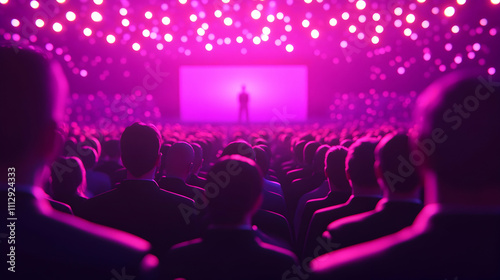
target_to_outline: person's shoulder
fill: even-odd
[[[194,200],[180,194],[161,189],[159,189],[156,191],[156,195],[161,199],[165,199],[171,201],[178,202],[176,203],[194,204]]]
[[[257,241],[258,245],[262,251],[264,253],[273,257],[274,258],[278,258],[284,261],[288,261],[291,263],[296,263],[297,259],[294,253],[291,251],[287,249],[271,244],[258,240]]]
[[[203,193],[206,191],[202,188],[198,186],[193,185],[186,183],[185,184],[186,186],[191,188],[194,189],[195,189]]]
[[[98,253],[94,257],[105,263],[121,263],[125,260],[140,262],[144,256],[148,253],[151,247],[149,242],[134,235],[118,230],[93,223],[83,219],[54,211],[46,211],[40,215],[37,223],[33,223],[32,227],[38,227],[32,235],[42,237],[48,243],[53,242],[57,242],[58,246],[53,250],[64,250],[66,247],[68,251],[75,252],[74,254],[67,254],[68,259],[71,255],[79,259],[82,257],[74,256],[78,254],[90,256],[91,252]],[[47,238],[46,232],[51,232],[50,238]]]
[[[264,184],[266,184],[270,186],[277,187],[281,187],[280,183],[270,180],[266,179],[264,179]]]
[[[197,238],[195,239],[179,243],[171,247],[173,248],[169,249],[173,252],[178,251],[190,249],[190,248],[201,245],[201,244],[203,241],[203,239],[201,238]]]
[[[185,263],[187,259],[191,259],[196,255],[200,256],[200,254],[204,255],[209,252],[202,252],[203,242],[203,238],[195,238],[197,239],[190,240],[176,244],[169,249],[163,256],[162,258],[165,262],[170,264],[175,263]]]
[[[327,207],[319,209],[314,212],[314,216],[321,216],[328,215],[337,211],[338,211],[344,207],[345,207],[349,204],[347,202],[342,204]]]
[[[342,218],[331,223],[327,228],[328,231],[344,230],[350,228],[357,227],[361,223],[372,216],[373,215],[377,213],[378,212],[374,210],[372,211],[365,212],[363,213],[357,214]]]
[[[89,198],[84,201],[84,204],[97,204],[101,202],[102,201],[104,201],[115,198],[115,197],[120,195],[120,191],[121,192],[119,188],[116,188],[97,195],[93,197]]]
[[[313,271],[316,275],[321,275],[331,277],[337,277],[334,279],[348,279],[344,277],[352,277],[349,279],[356,279],[357,277],[368,278],[369,273],[373,273],[373,275],[390,276],[386,268],[387,263],[391,263],[401,269],[405,266],[409,269],[414,266],[419,266],[415,261],[415,252],[424,252],[426,247],[425,242],[426,238],[421,236],[423,233],[421,229],[411,226],[393,234],[382,237],[378,239],[355,245],[322,255],[314,259],[310,264]],[[359,267],[365,268],[360,272]]]

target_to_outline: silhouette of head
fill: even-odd
[[[197,175],[202,166],[203,162],[203,150],[199,143],[190,143],[194,151],[194,155],[192,172]]]
[[[81,160],[86,171],[90,170],[94,167],[97,162],[97,154],[96,150],[91,147],[85,146],[83,147],[82,147],[78,156]]]
[[[68,86],[61,67],[54,61],[49,59],[47,55],[32,50],[4,47],[0,47],[0,94],[2,98],[0,105],[0,144],[0,167],[16,167],[31,175],[33,171],[54,158],[62,143],[55,142],[60,138],[57,133],[58,125],[63,121],[65,101],[68,90]]]
[[[483,188],[500,187],[500,118],[500,99],[498,83],[490,82],[482,76],[460,73],[453,73],[435,82],[423,92],[417,102],[416,119],[417,126],[413,137],[411,162],[420,167],[426,172],[430,170],[435,173],[438,183],[438,188],[470,190],[476,191]]]
[[[293,150],[296,160],[297,158],[298,163],[303,163],[304,161],[304,148],[307,143],[307,141],[303,140],[299,140],[294,146]]]
[[[368,138],[360,138],[349,147],[346,162],[347,169],[346,170],[348,176],[351,182],[353,187],[378,187],[377,179],[375,175],[374,165],[375,161],[374,153],[377,143],[376,139]]]
[[[316,151],[313,161],[313,169],[315,173],[325,175],[324,171],[325,167],[325,162],[326,154],[331,146],[325,145],[321,145]]]
[[[216,176],[209,176],[205,188],[218,188],[218,195],[210,199],[210,203],[208,204],[209,214],[212,222],[218,224],[239,224],[246,218],[250,217],[259,207],[261,200],[263,180],[261,172],[253,160],[239,155],[228,155],[220,158],[220,161],[215,164],[211,169],[209,173]]]
[[[388,191],[402,193],[406,193],[413,192],[419,185],[419,178],[418,174],[415,170],[409,174],[401,174],[402,167],[405,164],[410,162],[409,157],[410,154],[409,139],[406,134],[389,134],[384,136],[375,149],[376,163],[376,173],[379,178],[380,186]]]
[[[305,145],[303,155],[305,165],[310,166],[312,166],[315,154],[316,154],[316,150],[320,147],[321,144],[318,142],[314,141],[310,141]]]
[[[222,152],[221,157],[228,155],[235,155],[235,154],[239,155],[255,160],[255,153],[251,146],[247,142],[243,141],[235,141],[230,143],[224,148]]]
[[[86,185],[86,181],[85,177],[86,173],[82,163],[80,159],[76,157],[61,157],[56,159],[52,165],[51,171],[52,185],[52,192],[55,199],[63,198],[77,194],[77,195],[84,196],[84,193]]]
[[[267,154],[265,150],[260,146],[254,146],[253,149],[255,153],[256,158],[256,162],[259,167],[261,171],[264,176],[268,173],[270,164],[270,159]]]
[[[140,177],[153,169],[158,165],[160,156],[160,150],[161,136],[158,130],[153,125],[136,122],[125,129],[120,139],[121,153],[122,161],[127,171],[135,177]]]
[[[173,144],[169,149],[165,158],[165,171],[167,175],[176,176],[185,179],[191,170],[194,158],[194,150],[190,144],[182,141]]]
[[[82,144],[84,145],[82,146],[87,146],[92,148],[96,151],[97,159],[100,157],[102,150],[101,144],[97,138],[90,136],[88,136]]]
[[[348,149],[342,146],[338,145],[338,146],[331,147],[328,151],[326,155],[325,162],[325,173],[329,181],[330,185],[341,187],[350,188],[348,180],[346,176],[346,158],[348,153]]]

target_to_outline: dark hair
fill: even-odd
[[[160,151],[161,135],[155,126],[138,122],[136,122],[124,130],[120,141],[122,162],[129,173],[138,178],[154,168],[157,162]]]
[[[372,138],[360,138],[349,147],[347,156],[346,161],[347,170],[351,181],[358,186],[363,187],[367,187],[375,185],[378,185],[375,173],[374,165],[375,161],[374,151],[378,142]]]
[[[77,194],[84,197],[85,179],[85,170],[82,163],[80,159],[76,157],[58,157],[54,162],[51,167],[52,189],[53,195],[55,199],[63,198],[69,195]]]
[[[310,141],[305,145],[303,155],[305,165],[306,164],[310,166],[311,165],[312,165],[316,151],[320,146],[321,144],[315,141]]]
[[[89,170],[93,168],[97,162],[97,154],[96,150],[91,147],[87,146],[83,146],[82,148],[81,146],[81,153],[78,154],[78,156],[81,160],[85,169],[85,170]]]
[[[429,86],[422,94],[418,100],[415,118],[417,125],[412,148],[413,159],[415,163],[421,155],[420,165],[424,164],[436,173],[439,182],[455,188],[475,188],[493,186],[500,186],[500,96],[498,92],[500,88],[494,83],[488,82],[487,78],[478,75],[457,72],[446,76]],[[459,108],[463,113],[458,113]]]
[[[303,163],[304,161],[304,148],[307,142],[308,141],[302,140],[301,140],[297,142],[293,148],[293,152],[295,156],[300,163]]]
[[[410,162],[409,157],[410,152],[408,135],[399,133],[401,134],[389,134],[382,138],[375,151],[376,157],[379,164],[382,178],[386,185],[392,192],[401,192],[401,193],[414,191],[419,186],[419,177],[417,171],[409,172],[411,174],[399,174],[403,164],[406,164]]]
[[[332,184],[342,186],[350,186],[346,176],[346,158],[348,153],[348,149],[346,147],[338,145],[338,146],[331,147],[328,151],[326,155],[325,162],[325,172],[328,178]]]
[[[100,156],[102,151],[102,147],[101,144],[98,139],[92,136],[87,136],[84,142],[82,142],[82,145],[85,146],[93,148],[96,152],[97,158],[98,160]]]
[[[256,162],[257,164],[260,168],[263,175],[266,175],[268,173],[270,165],[270,159],[267,154],[265,150],[260,146],[254,146],[253,149],[256,156]]]
[[[228,155],[239,155],[255,160],[255,153],[252,148],[250,144],[244,141],[235,141],[230,143],[224,148],[222,152],[221,157]]]
[[[253,160],[239,155],[223,156],[210,170],[205,189],[208,190],[218,188],[218,194],[211,198],[208,205],[211,221],[217,223],[229,224],[241,222],[241,219],[255,209],[262,193],[263,178],[259,169]]]
[[[330,147],[331,146],[326,145],[322,145],[318,147],[314,156],[313,163],[313,168],[315,172],[320,172],[323,174],[324,174],[325,164],[326,153],[327,153]]]

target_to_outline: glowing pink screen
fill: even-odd
[[[239,102],[238,96],[244,84],[249,97],[248,108],[250,122],[291,121],[305,121],[307,116],[308,74],[307,67],[303,65],[276,65],[254,66],[205,66],[181,66],[179,71],[180,87],[180,113],[182,121],[193,122],[238,122]]]

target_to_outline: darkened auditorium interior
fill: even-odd
[[[0,279],[97,280],[484,280],[500,279],[500,33],[500,0],[0,0]]]

